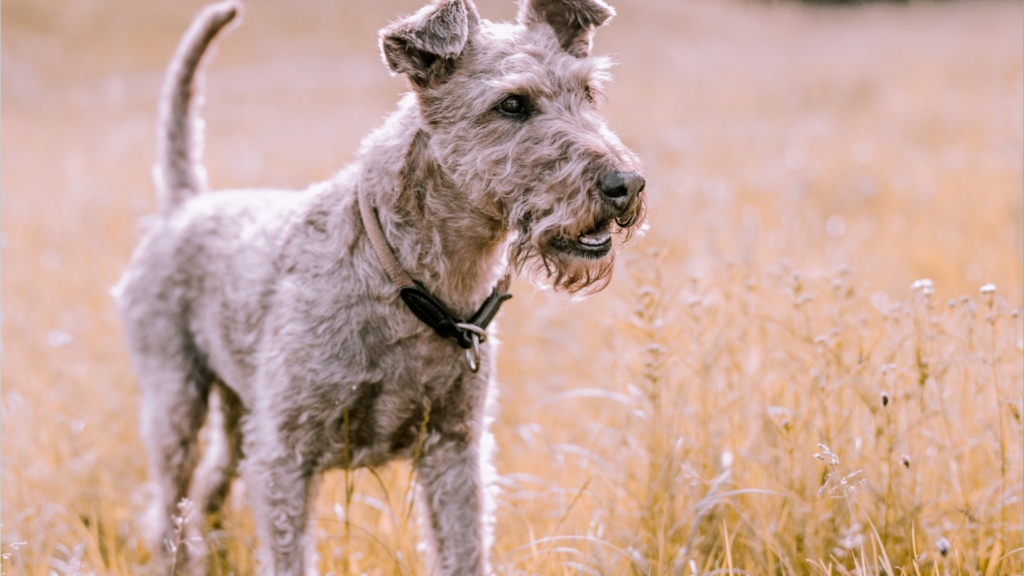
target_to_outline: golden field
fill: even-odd
[[[651,206],[650,233],[622,248],[612,286],[584,302],[570,302],[520,283],[501,316],[500,409],[494,422],[499,490],[493,563],[497,575],[609,574],[1020,574],[1024,571],[1022,349],[1024,133],[1024,11],[1018,1],[870,4],[836,8],[729,0],[694,2],[620,0],[618,17],[595,37],[595,51],[619,61],[604,110],[611,126],[644,158]],[[163,67],[200,2],[5,0],[0,8],[2,128],[2,456],[0,536],[3,574],[149,574],[150,557],[135,520],[146,504],[145,459],[136,431],[138,395],[109,291],[156,206],[149,175],[154,156],[156,103]],[[389,75],[376,52],[376,29],[419,6],[418,0],[280,3],[249,1],[243,25],[225,37],[207,72],[207,164],[214,187],[301,186],[326,178],[352,158],[360,138],[393,107],[405,85]],[[428,574],[417,552],[407,464],[327,477],[315,506],[321,571],[338,575]],[[241,484],[236,484],[226,529],[191,544],[217,550],[215,574],[251,574],[254,535]],[[512,18],[512,1],[477,1],[484,17]]]

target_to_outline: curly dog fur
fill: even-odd
[[[238,471],[245,482],[260,540],[260,570],[281,575],[316,573],[309,507],[318,473],[329,468],[374,466],[418,453],[415,468],[434,574],[484,575],[489,569],[487,555],[492,530],[486,489],[489,470],[488,404],[493,400],[494,338],[482,344],[480,371],[470,371],[456,342],[438,335],[408,310],[372,249],[360,217],[356,194],[367,195],[390,247],[407,273],[464,318],[478,308],[509,268],[541,286],[580,296],[606,286],[613,267],[612,239],[639,229],[645,217],[639,161],[609,130],[597,110],[609,62],[589,55],[593,31],[615,13],[602,0],[523,0],[516,23],[493,23],[480,18],[471,0],[438,0],[380,31],[380,47],[389,70],[407,76],[411,89],[385,123],[364,140],[357,160],[330,179],[301,192],[253,190],[206,193],[195,108],[196,74],[212,40],[241,10],[233,1],[207,7],[188,30],[169,69],[161,108],[160,157],[156,173],[162,215],[137,248],[116,292],[142,394],[141,433],[149,451],[150,476],[160,489],[152,514],[154,546],[165,566],[201,565],[201,557],[162,545],[173,533],[177,502],[188,496],[210,515],[218,512]],[[200,455],[198,433],[208,418],[219,437]],[[220,404],[211,416],[212,397]]]

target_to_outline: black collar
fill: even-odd
[[[497,283],[491,294],[469,320],[461,318],[452,312],[441,300],[434,296],[420,283],[412,279],[401,266],[385,239],[378,219],[360,188],[357,193],[359,207],[363,224],[371,244],[387,274],[398,288],[400,296],[413,314],[442,337],[454,339],[463,348],[467,350],[467,360],[474,373],[479,367],[479,343],[486,340],[486,329],[497,313],[502,303],[512,297],[508,292],[511,281],[510,273]]]
[[[513,296],[506,292],[508,285],[507,276],[505,280],[499,282],[490,295],[476,312],[467,320],[459,318],[440,300],[434,296],[419,283],[401,287],[400,296],[413,314],[443,337],[455,339],[462,348],[467,349],[472,348],[474,334],[479,337],[481,342],[485,339],[484,332],[497,313],[502,303]]]

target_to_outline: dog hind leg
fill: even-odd
[[[150,509],[151,535],[153,550],[168,569],[186,566],[194,555],[188,549],[191,543],[183,542],[185,535],[174,520],[183,516],[183,511],[179,509],[180,502],[188,496],[193,473],[199,460],[199,431],[207,415],[209,389],[213,378],[190,346],[182,346],[176,354],[163,353],[142,358],[141,382],[142,386],[141,434],[148,449],[150,477],[156,484],[158,494]]]
[[[244,410],[240,400],[231,390],[218,383],[210,392],[208,414],[204,434],[206,440],[200,462],[193,475],[190,499],[196,503],[196,511],[205,521],[206,528],[213,532],[223,529],[223,506],[230,492],[233,480],[237,477],[238,464],[242,457],[242,445],[241,422]],[[212,565],[227,566],[228,560],[225,547],[217,544],[221,541],[216,539],[208,543],[212,555],[206,562],[212,570]],[[201,538],[199,522],[190,524],[190,536],[195,539]]]
[[[206,424],[209,435],[201,461],[194,475],[191,499],[196,502],[202,512],[206,515],[211,527],[218,530],[221,526],[221,509],[229,494],[232,482],[237,475],[238,464],[242,456],[242,444],[241,421],[244,411],[241,401],[233,392],[222,385],[217,385],[210,391],[209,416]]]

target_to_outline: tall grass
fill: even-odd
[[[1021,459],[1019,314],[993,293],[939,302],[926,282],[900,302],[875,308],[847,271],[807,276],[784,265],[761,271],[734,265],[721,268],[710,278],[666,280],[663,255],[642,259],[632,268],[635,308],[617,325],[615,349],[626,354],[604,392],[576,390],[565,395],[589,398],[563,401],[611,404],[594,420],[577,477],[598,477],[589,484],[595,501],[585,531],[630,552],[629,563],[637,574],[703,573],[715,568],[741,569],[754,573],[804,573],[810,560],[827,572],[893,573],[896,569],[942,572],[946,563],[985,574],[1020,570]],[[600,573],[624,573],[627,565],[592,559]],[[935,546],[942,538],[953,544],[944,552]]]
[[[618,5],[620,15],[596,37],[596,49],[621,61],[603,113],[646,162],[652,231],[622,250],[610,289],[584,302],[569,303],[520,283],[501,316],[498,395],[495,571],[500,574],[1021,574],[1024,537],[1022,246],[1024,36],[1020,3],[995,1],[829,9],[730,2],[652,2]],[[152,574],[151,556],[136,522],[151,496],[138,435],[138,395],[108,291],[140,234],[135,222],[156,209],[149,181],[156,97],[162,68],[199,0],[176,4],[9,0],[2,4],[3,276],[0,567],[5,574]],[[226,38],[209,72],[207,163],[215,186],[301,186],[338,169],[402,90],[373,53],[375,29],[419,2],[249,4],[244,25]],[[314,510],[321,572],[337,574],[428,575],[418,544],[415,478],[406,462],[380,469],[330,473],[321,484]],[[182,530],[174,544],[210,550],[213,574],[253,574],[255,537],[242,483],[236,483],[223,526],[196,539]],[[495,19],[512,16],[512,3],[477,1],[482,13]]]

